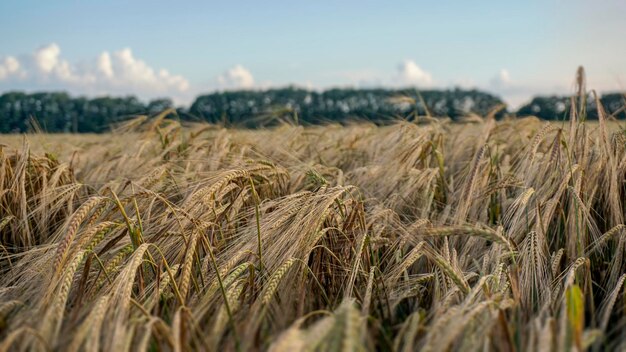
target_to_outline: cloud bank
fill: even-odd
[[[255,87],[255,81],[253,76],[250,71],[241,65],[238,64],[224,72],[223,74],[217,77],[217,81],[219,85],[219,88],[226,90],[231,89],[250,89]]]
[[[6,79],[11,76],[16,75],[20,72],[20,63],[15,57],[9,56],[0,60],[0,80]]]
[[[424,70],[413,60],[405,60],[397,66],[397,74],[394,80],[396,84],[406,86],[429,87],[433,85],[433,79],[431,73]]]
[[[160,97],[172,97],[176,103],[189,104],[196,95],[209,91],[266,88],[272,86],[271,83],[266,82],[258,84],[249,69],[240,64],[234,65],[202,86],[192,86],[188,79],[181,75],[170,73],[167,69],[153,67],[144,60],[137,57],[129,47],[114,52],[104,51],[90,60],[82,62],[71,62],[63,57],[61,47],[54,42],[40,47],[29,54],[18,56],[0,56],[0,90],[63,90],[78,95],[124,95],[131,94],[143,99],[150,99]]]
[[[39,48],[29,55],[24,55],[19,58],[8,56],[0,59],[0,83],[4,86],[20,86],[33,87],[39,89],[61,89],[80,94],[134,94],[144,98],[150,98],[160,96],[182,97],[189,91],[190,85],[188,80],[180,75],[173,74],[162,68],[157,69],[151,66],[143,60],[135,57],[131,49],[127,48],[111,53],[105,51],[92,60],[80,63],[71,63],[62,57],[60,48],[55,42]]]
[[[178,104],[190,104],[197,95],[219,90],[258,89],[265,89],[278,86],[270,81],[259,82],[250,70],[241,64],[236,64],[201,84],[191,84],[189,80],[181,75],[170,73],[167,69],[154,67],[144,60],[135,56],[130,47],[111,52],[105,51],[87,61],[71,62],[63,57],[61,47],[54,42],[40,47],[29,54],[18,56],[0,56],[0,90],[64,90],[76,95],[135,95],[142,99],[150,99],[160,97],[170,97]],[[419,65],[417,61],[410,59],[405,59],[389,70],[379,71],[367,68],[326,74],[326,78],[337,83],[331,87],[339,86],[400,88],[415,87],[419,89],[450,88],[456,86],[467,88],[477,88],[499,95],[514,108],[528,101],[536,94],[558,93],[563,94],[568,92],[567,87],[534,85],[517,81],[505,67],[480,82],[468,78],[447,83],[437,80],[431,72]],[[303,82],[288,82],[312,89],[324,89],[332,86],[312,84],[310,80]]]

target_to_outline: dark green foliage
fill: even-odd
[[[413,89],[392,90],[386,89],[332,89],[320,92],[291,87],[261,91],[226,91],[199,96],[188,109],[178,107],[176,111],[181,120],[204,121],[234,126],[253,128],[272,125],[279,121],[288,121],[301,124],[316,124],[330,122],[342,123],[357,119],[366,120],[382,124],[401,118],[411,118],[427,115],[456,119],[471,113],[483,116],[503,102],[498,97],[478,90],[435,90],[417,91]],[[8,92],[0,96],[0,133],[26,132],[33,129],[40,129],[47,132],[107,132],[111,125],[137,114],[147,114],[152,115],[175,106],[170,98],[155,99],[146,104],[134,97],[103,97],[97,98],[73,97],[61,92],[24,93],[20,92]],[[548,120],[562,120],[568,118],[571,98],[563,96],[545,97],[537,97],[517,111],[518,116],[532,115]],[[607,114],[626,119],[624,108],[624,95],[617,93],[603,95],[600,100]],[[595,99],[590,95],[587,99],[586,119],[598,119]],[[496,117],[502,117],[508,112],[504,109]]]
[[[523,106],[518,110],[517,115],[522,116],[532,115],[547,120],[568,120],[571,106],[571,98],[566,96],[550,96],[548,97],[536,97],[529,103]],[[622,93],[611,93],[600,96],[600,101],[607,115],[620,119],[626,118],[626,113],[624,110],[626,98]],[[591,94],[586,97],[586,114],[585,118],[593,120],[598,119],[598,113],[595,98]]]
[[[489,110],[502,103],[500,99],[490,94],[474,90],[431,90],[418,92],[413,89],[396,90],[378,89],[333,89],[321,92],[310,91],[293,87],[287,88],[256,91],[219,92],[198,97],[189,109],[189,113],[210,122],[223,122],[226,116],[228,122],[252,127],[279,119],[284,115],[293,115],[297,113],[299,122],[313,124],[327,122],[344,122],[351,119],[365,119],[379,123],[414,114],[426,115],[427,111],[421,102],[420,95],[432,116],[457,118],[470,113],[485,115]],[[391,98],[407,97],[403,103],[392,102]],[[250,119],[261,116],[266,119]]]
[[[0,133],[27,132],[35,126],[47,132],[103,132],[109,130],[110,125],[121,120],[126,116],[152,112],[172,105],[170,99],[161,99],[153,101],[146,105],[133,96],[119,98],[105,97],[90,99],[83,97],[72,98],[67,93],[39,93],[27,94],[19,92],[10,92],[0,95]]]
[[[198,97],[188,111],[178,107],[177,112],[182,120],[205,121],[252,128],[270,125],[283,119],[305,124],[314,124],[328,122],[344,122],[355,119],[365,119],[379,123],[383,123],[402,117],[428,114],[421,100],[425,102],[429,113],[435,116],[456,118],[470,112],[483,115],[495,106],[502,103],[500,99],[492,95],[475,90],[434,90],[419,92],[412,89],[400,90],[372,89],[333,89],[322,92],[310,91],[292,87],[262,91],[236,91],[218,92]],[[48,132],[105,132],[113,124],[131,115],[142,114],[155,114],[175,105],[167,98],[156,99],[146,104],[133,97],[116,98],[106,97],[91,99],[83,97],[73,98],[64,93],[32,93],[11,92],[0,96],[0,133],[25,132],[35,127]],[[401,103],[389,101],[400,96],[407,98]]]

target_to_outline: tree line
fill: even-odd
[[[250,128],[271,125],[284,120],[300,124],[315,124],[331,122],[344,123],[351,120],[364,119],[378,123],[383,123],[401,118],[426,115],[456,119],[472,114],[484,116],[504,103],[497,96],[477,90],[452,89],[418,91],[414,89],[332,89],[320,92],[291,87],[261,91],[235,91],[217,92],[199,96],[188,108],[176,107],[177,117],[184,121],[203,121]],[[96,98],[74,97],[62,92],[46,92],[38,93],[8,92],[0,96],[0,133],[13,133],[39,129],[49,132],[104,132],[109,130],[110,126],[136,115],[143,114],[151,115],[175,106],[169,98],[156,99],[145,103],[134,97],[102,97]],[[562,120],[568,117],[571,98],[563,96],[536,97],[516,111],[498,110],[497,117],[512,115],[522,116],[533,115],[546,120]],[[607,113],[618,118],[626,118],[623,93],[603,94],[599,99]],[[597,119],[597,108],[595,100],[590,95],[585,103],[588,119]]]
[[[548,120],[563,120],[568,118],[571,110],[572,102],[572,98],[567,96],[543,96],[533,98],[531,102],[519,108],[516,114],[519,116],[526,116],[531,115]],[[605,112],[606,116],[612,116],[618,119],[626,119],[626,95],[622,93],[608,93],[598,97],[599,102]],[[598,108],[595,96],[590,94],[585,97],[584,105],[587,119],[595,120],[598,119]],[[581,102],[575,102],[576,105]]]

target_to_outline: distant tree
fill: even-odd
[[[517,113],[518,115],[535,116],[548,120],[562,120],[568,118],[569,110],[571,104],[569,97],[557,96],[549,96],[547,97],[536,97],[531,100],[531,102],[519,108]]]
[[[531,102],[519,108],[517,112],[517,116],[529,115],[536,116],[543,119],[550,120],[563,120],[569,118],[571,105],[571,97],[565,96],[550,96],[546,97],[534,97]],[[626,101],[626,97],[621,93],[609,93],[601,96],[599,100],[608,116],[612,116],[619,119],[626,119],[626,113],[624,109]],[[598,114],[597,105],[594,97],[590,94],[586,97],[585,116],[586,119],[594,120],[598,119]]]
[[[600,99],[600,101],[605,110],[609,115],[613,115],[615,118],[622,119],[626,119],[626,94],[620,93],[612,93],[608,94],[604,94]]]
[[[48,132],[105,132],[111,124],[127,116],[147,112],[147,107],[135,97],[114,98],[108,97],[89,99],[82,97],[72,98],[67,93],[45,92],[27,94],[19,92],[11,92],[0,95],[0,133],[17,132],[25,132],[32,128],[31,119],[40,128]]]
[[[174,106],[173,102],[171,99],[167,98],[158,98],[160,99],[155,99],[150,101],[147,106],[147,112],[150,114],[154,114],[159,113],[169,108],[173,108]]]

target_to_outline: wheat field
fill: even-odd
[[[345,126],[304,127],[287,124],[264,130],[234,130],[212,125],[183,126],[164,115],[137,118],[104,135],[54,135],[0,136],[0,351],[176,351],[195,350],[346,351],[379,350],[410,351],[559,351],[626,348],[625,317],[626,239],[624,225],[626,142],[623,127],[601,115],[598,122],[585,122],[575,105],[569,121],[548,123],[531,117],[498,121],[492,115],[463,124],[426,118],[384,126],[362,123]]]

